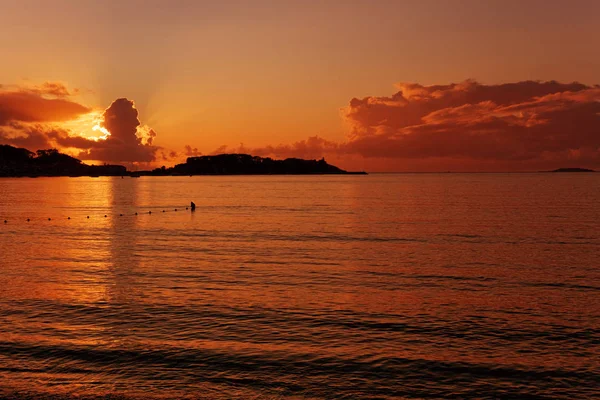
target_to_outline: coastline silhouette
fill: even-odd
[[[9,177],[68,176],[72,177],[83,176],[97,177],[102,176],[130,176],[134,178],[142,176],[225,175],[315,174],[366,174],[366,172],[348,172],[326,162],[324,158],[317,160],[309,160],[294,158],[278,160],[243,154],[223,154],[210,156],[190,157],[183,163],[168,168],[164,166],[150,171],[128,171],[126,167],[121,165],[88,165],[77,159],[68,155],[61,153],[56,149],[40,150],[34,153],[24,148],[19,148],[8,145],[0,145],[0,176]]]

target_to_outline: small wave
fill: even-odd
[[[42,370],[51,373],[62,364],[73,365],[83,364],[106,379],[123,379],[133,382],[141,380],[151,387],[169,386],[169,381],[180,379],[190,384],[211,383],[235,387],[252,388],[267,393],[326,398],[448,397],[471,398],[486,398],[498,396],[498,390],[504,390],[503,397],[534,398],[556,394],[560,389],[560,398],[577,397],[581,392],[579,388],[594,387],[600,379],[600,374],[591,369],[537,368],[526,368],[522,366],[444,361],[394,357],[381,358],[376,356],[347,358],[300,353],[265,352],[246,354],[214,350],[144,349],[101,349],[96,347],[36,345],[1,341],[0,353],[43,361],[46,367]],[[157,369],[177,374],[155,375]]]

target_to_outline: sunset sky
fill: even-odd
[[[111,162],[142,168],[183,162],[188,155],[239,152],[275,157],[324,158],[342,168],[372,171],[494,171],[533,170],[571,166],[600,168],[600,23],[600,1],[505,0],[407,1],[127,1],[0,0],[0,142],[34,150],[53,146],[90,163]]]

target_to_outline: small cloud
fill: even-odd
[[[223,145],[219,147],[209,154],[214,155],[222,154],[227,152],[228,147],[227,145]],[[233,152],[235,151],[230,151]]]
[[[198,151],[198,149],[197,148],[193,148],[189,145],[185,145],[185,149],[184,154],[188,157],[193,157],[202,155],[202,153]]]
[[[39,86],[35,88],[40,94],[45,95],[49,95],[54,96],[60,98],[68,97],[76,94],[80,91],[78,89],[74,89],[73,92],[69,91],[66,85],[60,82],[46,82]]]

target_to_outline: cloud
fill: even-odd
[[[198,148],[193,148],[189,145],[185,145],[185,149],[184,154],[188,157],[190,157],[199,156],[203,154],[199,151],[198,152]]]
[[[160,151],[160,159],[163,161],[167,162],[171,162],[175,161],[180,158],[180,154],[175,151]]]
[[[463,169],[468,170],[507,170],[549,168],[566,165],[582,165],[600,168],[600,86],[590,86],[577,83],[569,83],[528,81],[495,85],[484,85],[472,80],[456,84],[426,86],[414,83],[401,83],[397,85],[398,91],[390,97],[377,97],[353,98],[342,114],[350,126],[347,141],[337,143],[315,136],[299,142],[254,148],[240,147],[218,149],[281,157],[317,158],[323,156],[349,160],[356,165],[378,165],[377,169],[428,170]],[[368,163],[357,162],[360,158]]]
[[[29,86],[27,89],[28,91],[42,95],[49,95],[54,96],[58,98],[63,98],[67,97],[72,96],[79,93],[79,89],[75,88],[72,92],[68,88],[64,83],[60,82],[51,82],[47,81],[40,85]]]
[[[231,147],[224,144],[210,154],[219,154],[227,152],[232,153],[248,153],[259,156],[273,156],[279,158],[298,158],[313,159],[320,158],[323,154],[336,153],[343,150],[343,145],[325,139],[318,136],[312,136],[305,140],[298,141],[291,144],[268,145],[268,146],[250,148],[242,144]]]
[[[0,142],[30,149],[46,149],[54,146],[57,138],[63,140],[68,137],[68,132],[56,126],[56,124],[78,118],[90,112],[90,108],[67,98],[78,93],[78,89],[71,91],[61,82],[46,82],[40,85],[30,85],[26,86],[14,85],[0,85]]]
[[[63,84],[55,82],[47,82],[39,86],[27,87],[22,87],[11,85],[8,86],[4,85],[0,87],[0,126],[4,126],[11,122],[58,122],[74,119],[83,114],[90,112],[92,109],[66,98],[72,94]]]
[[[0,126],[0,143],[5,144],[9,144],[18,147],[23,147],[29,149],[46,149],[52,147],[51,143],[48,136],[49,132],[45,130],[44,126],[37,124],[31,124],[25,125],[16,122],[12,122],[4,126]]]
[[[390,96],[373,96],[352,99],[343,110],[343,116],[349,127],[347,139],[339,143],[316,135],[295,142],[253,147],[223,145],[210,154],[233,152],[281,158],[295,157],[316,159],[324,156],[338,160],[347,168],[357,165],[368,170],[371,164],[379,170],[508,170],[549,168],[565,166],[583,166],[600,169],[600,87],[573,83],[527,81],[486,86],[471,79],[460,83],[427,86],[416,83],[398,83],[396,93]],[[146,163],[161,159],[165,161],[203,154],[197,148],[187,145],[181,153],[170,152],[155,145],[156,132],[141,122],[133,101],[123,98],[115,100],[104,112],[90,108],[75,101],[78,91],[69,89],[61,82],[48,82],[35,86],[0,85],[0,142],[27,147],[31,149],[54,147],[78,149],[78,157],[88,160],[121,163]],[[78,128],[84,121],[88,126],[92,120],[108,134],[105,140],[81,133]]]
[[[86,147],[77,145],[72,147],[88,148],[80,153],[78,157],[84,159],[111,162],[150,162],[156,160],[156,153],[159,148],[152,145],[156,133],[146,126],[141,126],[138,116],[138,112],[133,101],[123,98],[118,98],[105,111],[102,116],[101,126],[111,134],[105,140],[89,141]]]
[[[398,92],[391,97],[370,97],[352,100],[344,115],[351,124],[350,140],[343,146],[346,152],[359,154],[364,157],[403,158],[407,159],[428,158],[439,158],[508,161],[522,164],[527,161],[573,159],[573,154],[586,154],[597,162],[600,146],[600,87],[583,85],[578,83],[536,82],[530,81],[499,85],[482,85],[472,80],[461,83],[441,86],[424,86],[416,84],[400,84]]]
[[[79,93],[79,89],[69,90],[65,84],[58,82],[46,82],[39,85],[0,85],[0,142],[35,150],[42,148],[58,147],[64,149],[79,149],[77,156],[86,160],[128,163],[146,163],[154,161],[159,148],[153,144],[157,134],[153,129],[140,123],[137,110],[133,102],[125,98],[117,99],[103,112],[91,108],[78,103],[72,99]],[[94,134],[93,128],[104,132],[103,139]]]

